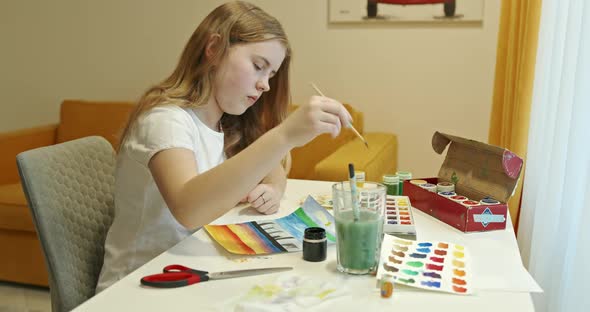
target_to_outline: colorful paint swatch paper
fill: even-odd
[[[334,243],[336,239],[335,232],[335,222],[333,216],[309,195],[302,206],[289,215],[278,219],[222,225],[206,225],[205,228],[212,238],[229,252],[236,254],[269,254],[287,252],[301,251],[302,249],[304,230],[309,227],[321,227],[325,229],[328,243]]]
[[[419,242],[403,239],[389,235],[384,235],[381,252],[380,265],[376,276],[379,280],[383,274],[392,274],[395,283],[425,289],[460,294],[471,294],[473,287],[471,281],[470,257],[468,251],[464,246],[446,242],[428,241]]]

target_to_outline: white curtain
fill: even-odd
[[[545,292],[532,295],[536,311],[590,311],[590,0],[543,0],[530,127],[518,240],[524,264]]]

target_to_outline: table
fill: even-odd
[[[473,261],[472,268],[474,275],[475,293],[469,297],[423,290],[402,286],[396,286],[393,297],[388,299],[381,299],[373,276],[349,276],[336,271],[336,245],[329,245],[327,261],[316,263],[303,261],[301,252],[253,256],[232,255],[213,241],[203,228],[78,307],[76,311],[198,311],[227,311],[229,302],[241,295],[245,295],[254,285],[269,284],[277,278],[277,274],[272,274],[212,281],[174,289],[155,289],[141,286],[139,280],[143,276],[160,272],[165,265],[176,263],[212,272],[274,266],[291,266],[295,269],[290,272],[322,281],[335,281],[350,290],[348,295],[328,300],[307,310],[316,311],[326,311],[334,309],[341,311],[374,311],[407,309],[412,312],[441,310],[448,311],[534,311],[530,292],[541,290],[522,266],[517,244],[510,219],[506,230],[465,234],[415,209],[413,211],[419,240],[447,241],[464,245],[470,249]],[[330,192],[332,182],[297,180],[290,179],[279,212],[274,216],[260,215],[250,208],[242,205],[233,209],[211,224],[223,224],[283,217],[295,210],[306,195]]]

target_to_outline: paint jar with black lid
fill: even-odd
[[[326,233],[324,228],[316,227],[310,227],[305,229],[304,233],[303,244],[303,259],[307,261],[316,262],[324,261],[326,259],[327,247],[327,242]]]

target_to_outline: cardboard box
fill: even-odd
[[[414,207],[464,232],[476,232],[502,229],[506,227],[508,208],[507,201],[512,195],[517,184],[523,165],[522,159],[506,149],[467,139],[438,132],[435,132],[432,139],[432,147],[438,154],[442,154],[448,144],[449,146],[446,157],[436,178],[413,178],[425,180],[429,183],[436,184],[443,181],[455,183],[455,193],[478,201],[488,196],[501,202],[500,204],[469,207],[410,183],[408,180],[404,181],[403,194],[409,196]]]

